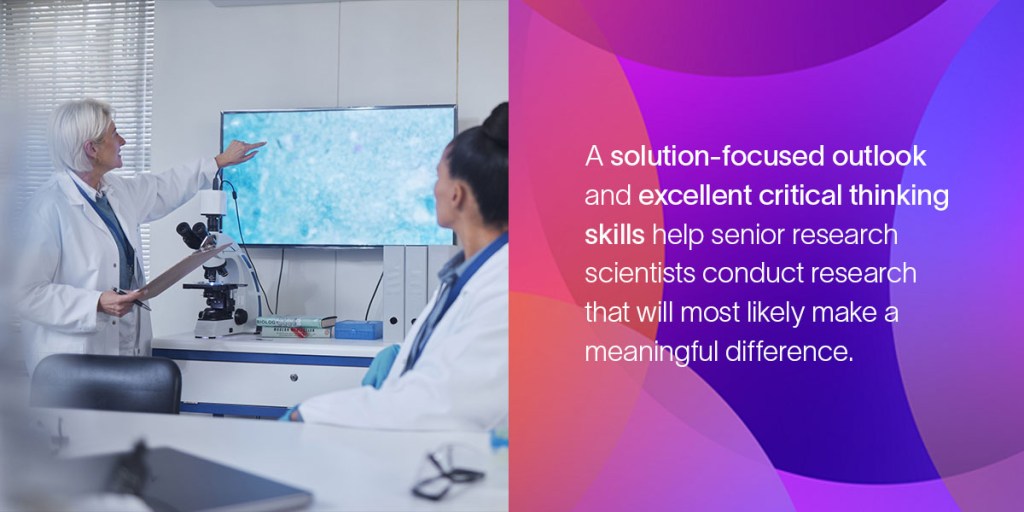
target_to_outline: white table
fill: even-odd
[[[222,418],[58,409],[33,410],[52,428],[60,416],[68,443],[61,453],[66,456],[91,455],[129,450],[137,439],[144,439],[149,447],[168,446],[312,492],[314,496],[313,510],[462,510],[473,511],[508,510],[507,479],[500,476],[508,468],[488,468],[488,476],[482,481],[468,486],[465,491],[437,503],[413,497],[411,491],[426,453],[446,443],[457,443],[470,446],[486,455],[491,454],[488,434],[473,432],[411,432],[368,430],[234,418]]]
[[[278,416],[287,408],[319,394],[359,386],[372,359],[386,344],[379,341],[320,339],[261,338],[254,335],[237,335],[214,339],[196,339],[191,332],[156,338],[152,342],[154,356],[167,357],[175,361],[181,370],[183,379],[182,394],[182,411],[251,416]]]

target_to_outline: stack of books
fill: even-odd
[[[337,318],[336,316],[321,317],[317,316],[285,315],[271,315],[257,318],[257,325],[261,330],[261,337],[278,338],[334,338],[334,328]]]

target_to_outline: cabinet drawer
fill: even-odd
[[[320,394],[359,386],[366,371],[363,367],[304,365],[215,361],[175,360],[182,372],[182,401],[189,402],[289,407]]]

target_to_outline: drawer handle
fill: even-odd
[[[296,382],[298,379],[298,375],[296,374],[292,374],[290,375],[290,379],[292,382]]]

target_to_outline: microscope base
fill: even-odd
[[[196,338],[203,338],[208,339],[243,333],[251,334],[255,332],[253,327],[247,329],[247,325],[237,325],[234,320],[228,319],[215,321],[205,320],[198,320],[194,332]]]

